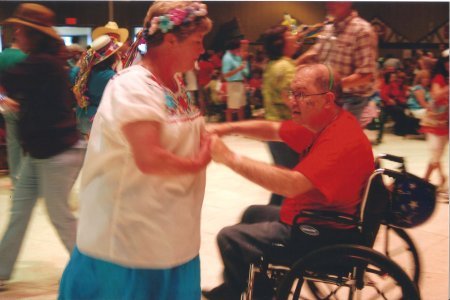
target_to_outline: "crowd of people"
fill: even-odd
[[[238,299],[245,286],[248,265],[259,258],[272,242],[288,242],[293,218],[300,210],[317,208],[356,215],[361,200],[360,193],[374,168],[371,144],[362,130],[382,111],[394,121],[394,134],[402,135],[424,133],[429,142],[432,155],[424,177],[428,181],[433,171],[438,171],[442,186],[447,179],[440,162],[448,141],[448,49],[435,58],[424,54],[407,63],[390,56],[383,60],[378,59],[377,39],[373,28],[353,10],[351,2],[329,2],[326,9],[334,22],[325,25],[316,43],[306,51],[302,49],[305,33],[294,26],[275,24],[262,34],[263,45],[252,53],[248,41],[239,36],[228,40],[224,51],[204,50],[203,39],[213,26],[205,3],[185,1],[158,1],[151,5],[145,16],[143,29],[132,44],[126,30],[111,22],[94,30],[90,49],[68,48],[54,29],[55,13],[41,4],[22,3],[3,24],[14,27],[14,45],[0,55],[0,104],[6,123],[8,158],[13,188],[8,226],[0,242],[0,290],[10,278],[37,198],[43,196],[52,223],[71,256],[61,280],[59,299],[123,298],[128,299],[200,299],[200,216],[206,182],[206,168],[211,160],[225,165],[249,180],[273,192],[268,205],[247,208],[240,224],[224,228],[217,237],[225,268],[223,285],[202,294],[208,299]],[[219,137],[229,134],[238,134],[267,141],[275,165],[259,162],[232,152]],[[81,169],[79,219],[75,218],[68,205],[68,195]],[[205,123],[205,118],[218,114],[218,122]],[[146,53],[138,52],[140,43],[146,44]]]

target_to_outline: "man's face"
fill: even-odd
[[[327,13],[332,16],[338,21],[343,19],[349,15],[351,11],[352,7],[352,3],[350,2],[327,2],[326,6],[327,10]]]
[[[292,57],[297,51],[299,47],[299,46],[297,42],[297,36],[293,34],[290,30],[289,30],[284,33],[284,38],[285,46],[284,44],[283,54],[288,57]]]
[[[318,75],[317,71],[311,70],[299,70],[291,86],[290,106],[292,114],[293,121],[309,128],[315,128],[323,122],[324,108],[327,102],[327,97],[328,91],[318,88],[315,84],[315,79]]]

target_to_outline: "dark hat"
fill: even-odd
[[[60,40],[61,38],[53,27],[55,24],[55,16],[54,12],[46,7],[39,4],[29,3],[23,3],[18,6],[13,15],[13,16],[3,21],[2,24],[19,24],[31,27],[55,39]]]

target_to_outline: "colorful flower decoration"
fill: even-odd
[[[296,34],[298,32],[297,21],[288,14],[284,14],[283,21],[281,24],[281,25],[286,26],[291,30],[293,34]]]
[[[171,21],[177,26],[183,23],[183,21],[186,17],[187,16],[187,12],[184,10],[179,9],[175,9],[169,12],[169,13]]]
[[[170,19],[168,16],[160,16],[159,19],[159,26],[160,30],[164,33],[166,33],[173,28],[174,24]]]
[[[159,16],[153,17],[150,22],[148,29],[148,35],[150,36],[156,33],[158,29],[162,31],[160,32],[166,33],[173,29],[175,25],[176,26],[185,25],[193,21],[198,17],[203,17],[207,15],[207,8],[205,4],[198,2],[193,2],[188,6],[182,9],[178,8],[170,10],[167,14]]]

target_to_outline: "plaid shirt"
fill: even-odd
[[[331,25],[327,25],[318,40],[313,49],[318,53],[318,61],[329,64],[343,77],[356,73],[363,74],[373,73],[373,77],[372,81],[365,85],[350,89],[344,89],[344,92],[357,96],[367,97],[374,93],[374,86],[376,75],[377,43],[376,35],[370,24],[358,16],[356,12],[352,12],[352,14],[342,21]]]

